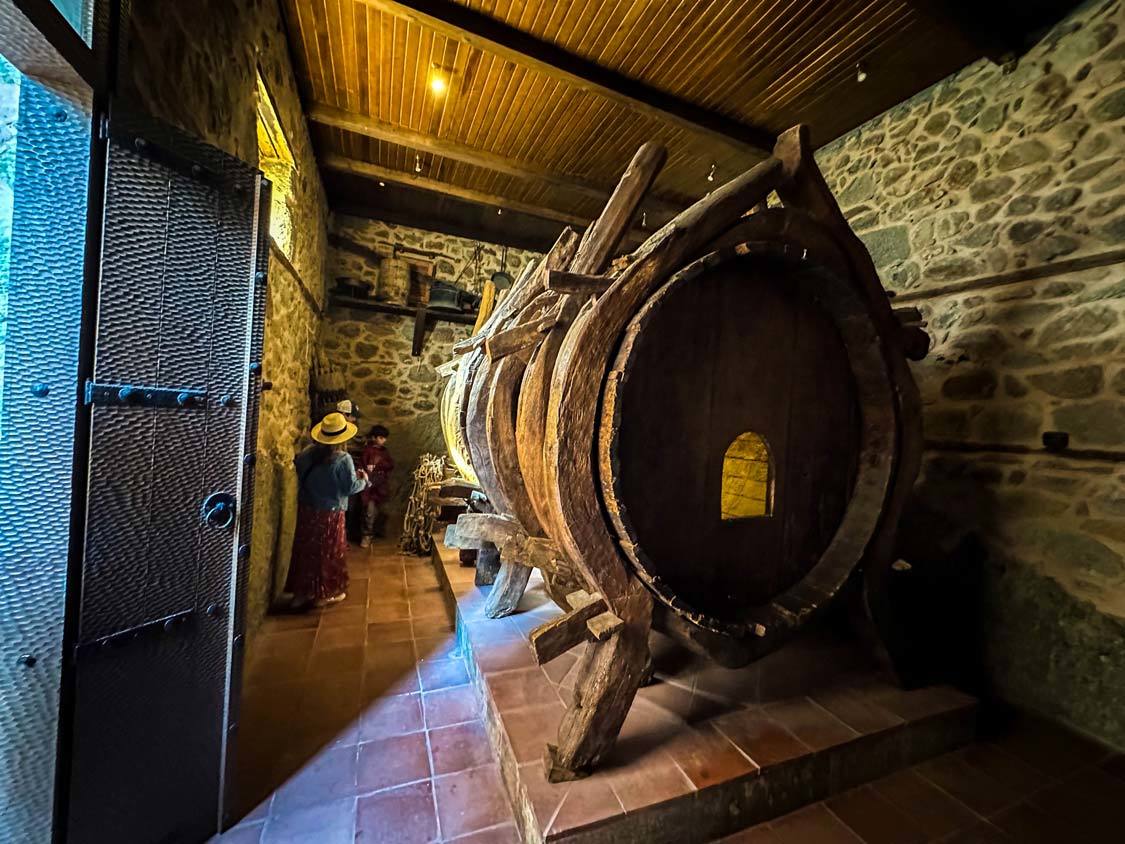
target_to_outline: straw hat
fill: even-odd
[[[346,442],[354,437],[357,432],[357,426],[347,420],[341,413],[334,412],[326,415],[322,421],[313,427],[311,434],[313,439],[321,444],[332,445]]]

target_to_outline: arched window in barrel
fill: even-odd
[[[723,463],[721,501],[721,519],[726,520],[771,516],[773,508],[773,484],[774,476],[769,445],[763,436],[749,430],[735,438],[726,451]]]

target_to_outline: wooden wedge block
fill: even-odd
[[[589,634],[597,641],[604,641],[619,630],[623,626],[624,622],[612,612],[606,611],[591,619],[587,623],[587,627]]]
[[[605,612],[608,607],[603,597],[599,593],[590,594],[581,589],[568,595],[567,601],[572,608],[570,612],[536,628],[530,633],[530,644],[537,663],[543,665],[588,639],[589,633],[587,622]]]

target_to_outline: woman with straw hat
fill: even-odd
[[[364,489],[367,484],[365,473],[355,471],[354,462],[343,446],[356,435],[357,427],[338,412],[332,412],[312,428],[311,436],[315,442],[294,458],[298,481],[298,510],[291,562],[285,589],[294,595],[292,609],[298,610],[335,603],[344,600],[347,584],[345,516],[350,496]]]

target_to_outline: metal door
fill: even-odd
[[[78,641],[74,650],[75,692],[68,836],[71,842],[196,842],[218,830],[239,685],[245,560],[248,553],[265,278],[268,185],[254,168],[117,104],[108,123],[105,214],[93,381],[86,386],[92,410],[87,514]]]

